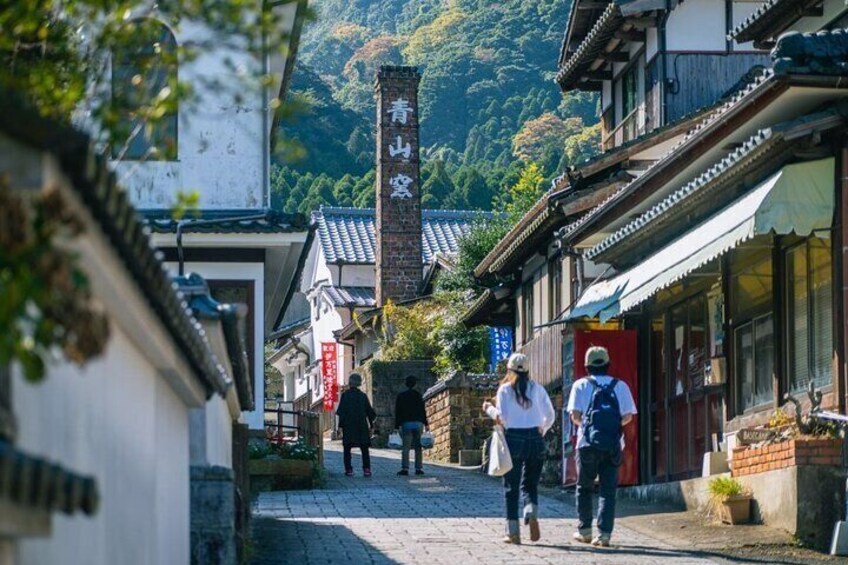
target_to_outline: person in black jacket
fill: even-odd
[[[349,377],[349,389],[342,394],[336,414],[339,419],[339,428],[342,429],[345,475],[353,477],[352,456],[352,447],[359,447],[362,454],[363,474],[366,478],[371,476],[369,448],[371,433],[376,417],[376,413],[372,407],[366,394],[357,388],[362,385],[362,377],[357,373],[352,373]]]
[[[421,394],[414,388],[417,382],[415,377],[407,376],[405,383],[408,389],[397,395],[395,411],[395,426],[403,437],[402,458],[402,468],[397,475],[405,476],[409,474],[409,449],[414,446],[415,454],[415,471],[416,475],[424,474],[423,468],[421,439],[422,431],[428,429],[428,424],[424,402]]]

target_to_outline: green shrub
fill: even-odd
[[[708,491],[712,499],[721,501],[742,495],[748,494],[747,490],[737,479],[726,476],[720,476],[710,479],[708,485]]]

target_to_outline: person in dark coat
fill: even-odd
[[[421,436],[423,431],[428,429],[428,424],[424,402],[421,394],[414,388],[417,382],[415,377],[407,376],[405,383],[408,389],[397,395],[395,411],[395,425],[402,437],[403,442],[402,451],[402,468],[397,474],[402,476],[409,475],[409,448],[415,448],[415,475],[425,474],[423,470]]]
[[[359,389],[362,383],[362,377],[357,373],[352,373],[349,377],[349,389],[342,394],[336,413],[339,420],[339,427],[342,431],[342,437],[344,453],[345,476],[353,476],[352,457],[352,447],[359,447],[362,455],[363,473],[366,478],[371,476],[369,447],[371,432],[376,418],[376,414],[366,394]]]

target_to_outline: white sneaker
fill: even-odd
[[[588,534],[581,534],[579,531],[574,533],[572,537],[575,541],[588,544],[592,542],[592,537]]]
[[[610,547],[610,536],[606,534],[601,534],[592,539],[591,544],[598,547]]]

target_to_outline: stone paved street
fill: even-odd
[[[688,565],[721,562],[708,554],[683,551],[622,526],[616,529],[613,548],[597,549],[571,542],[569,538],[575,527],[574,511],[566,502],[549,497],[540,499],[542,515],[542,541],[534,544],[527,539],[521,547],[500,543],[503,526],[503,501],[499,482],[478,473],[444,466],[427,465],[425,476],[398,477],[399,457],[396,452],[374,450],[372,457],[373,477],[368,480],[362,476],[358,457],[353,460],[358,475],[350,479],[342,474],[340,445],[331,442],[326,452],[327,485],[316,490],[262,493],[254,509],[253,561],[254,565],[315,563],[444,564],[456,565],[473,560],[486,563],[521,563],[650,564],[661,562]]]

